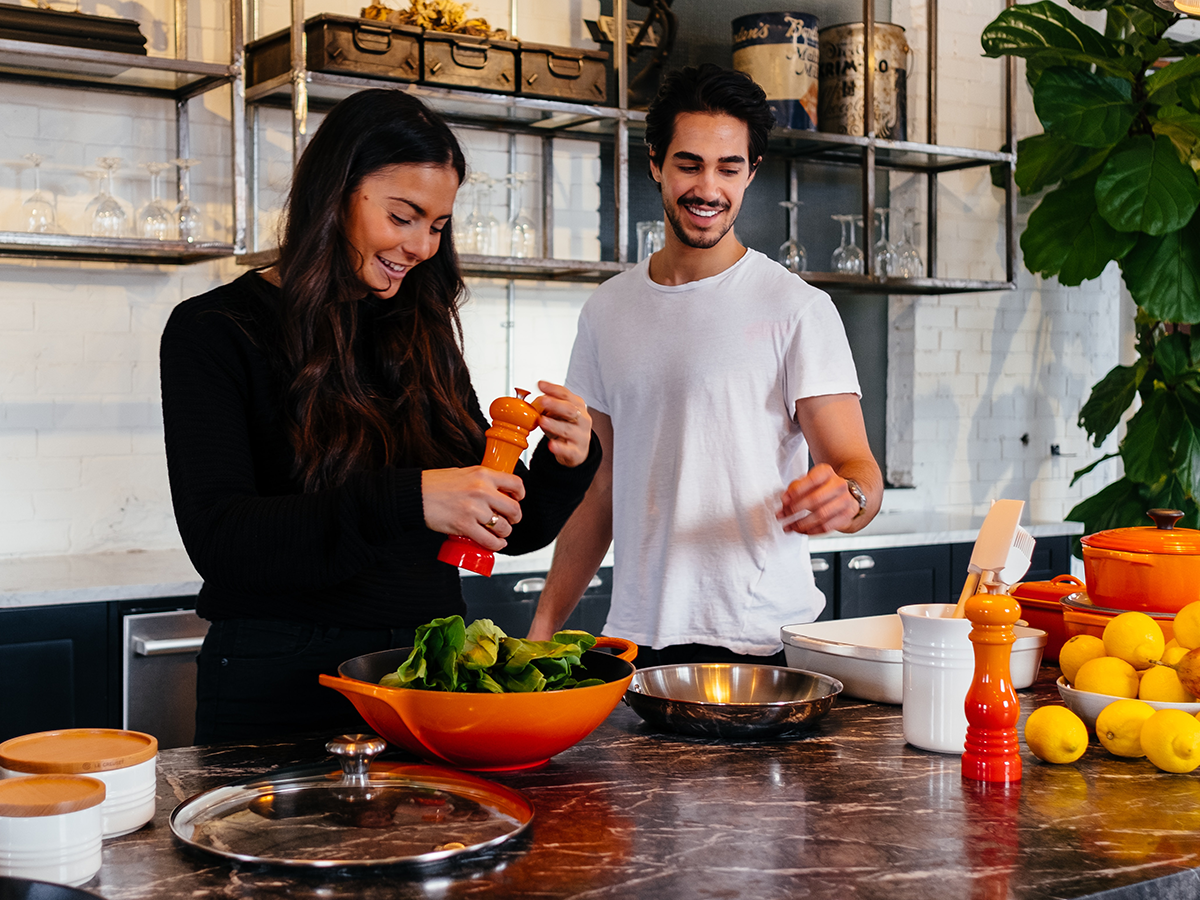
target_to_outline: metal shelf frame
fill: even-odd
[[[174,104],[177,157],[191,157],[189,100],[227,85],[231,88],[231,154],[233,242],[188,243],[181,241],[155,241],[132,238],[106,239],[87,236],[0,232],[0,257],[11,257],[160,264],[184,264],[244,252],[246,239],[245,98],[243,69],[245,0],[230,0],[230,61],[228,65],[188,59],[188,0],[174,0],[174,59],[4,39],[0,39],[0,82],[157,98]],[[182,196],[184,175],[177,173],[177,196]]]

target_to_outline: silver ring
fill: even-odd
[[[493,514],[488,522],[483,526],[491,529],[496,525],[500,518],[497,514]]]

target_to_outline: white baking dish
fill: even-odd
[[[899,705],[903,695],[902,627],[899,615],[893,614],[783,626],[780,630],[788,666],[825,674],[840,680],[844,686],[843,695],[866,700]],[[1014,687],[1019,690],[1030,686],[1035,680],[1047,639],[1046,631],[1018,625],[1010,665],[1010,673]]]

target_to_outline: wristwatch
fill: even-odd
[[[846,485],[850,493],[859,504],[859,509],[854,518],[860,517],[866,510],[868,503],[867,497],[854,479],[846,478]]]

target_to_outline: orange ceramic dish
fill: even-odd
[[[1014,584],[1008,592],[1020,602],[1022,617],[1030,627],[1047,631],[1048,639],[1042,657],[1044,662],[1057,662],[1059,651],[1069,636],[1063,618],[1063,609],[1060,602],[1063,597],[1084,591],[1085,587],[1083,582],[1071,575],[1059,575],[1048,581],[1026,582]]]
[[[1155,527],[1118,528],[1099,532],[1082,538],[1085,577],[1089,598],[1097,606],[1117,609],[1175,613],[1191,602],[1200,600],[1200,530],[1172,527],[1182,513],[1174,510],[1151,510],[1148,514],[1156,523]]]
[[[1090,634],[1100,638],[1109,621],[1127,610],[1102,608],[1094,606],[1084,594],[1074,594],[1064,598],[1061,602],[1063,623],[1068,639],[1079,634]],[[1161,627],[1166,641],[1173,639],[1173,627],[1174,613],[1155,611],[1147,612]]]
[[[383,687],[377,681],[394,670],[410,655],[411,648],[384,651],[354,658],[339,666],[339,677],[320,675],[320,682],[345,694],[374,731],[390,742],[428,760],[482,772],[537,766],[586,737],[608,716],[621,699],[633,676],[636,645],[620,638],[599,637],[596,646],[620,650],[619,656],[588,650],[582,659],[590,677],[604,678],[605,684],[559,691],[528,693],[459,693]]]

